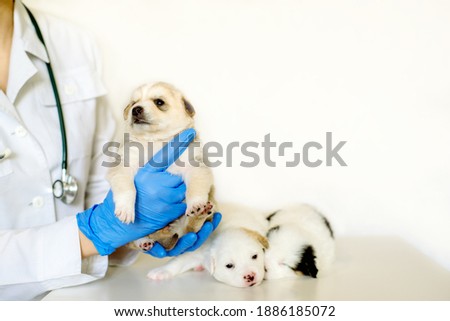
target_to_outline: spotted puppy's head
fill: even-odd
[[[213,240],[210,253],[208,269],[215,279],[227,284],[238,287],[248,287],[260,284],[264,278],[264,252],[269,246],[267,239],[263,236],[256,232],[248,229],[240,228],[226,230]]]
[[[169,84],[161,82],[150,84],[146,84],[136,89],[132,95],[130,103],[126,107],[123,114],[127,129],[131,133],[138,136],[143,135],[152,135],[154,140],[163,139],[171,137],[185,129],[193,126],[193,118],[195,111],[191,104],[185,98],[180,91],[173,86]]]

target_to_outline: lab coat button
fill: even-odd
[[[66,94],[70,96],[71,95],[75,94],[76,90],[76,86],[72,84],[67,84],[64,86],[64,90]]]
[[[27,135],[27,131],[24,127],[20,126],[18,126],[15,130],[16,135],[19,137],[25,137]]]
[[[36,208],[40,208],[43,207],[44,203],[44,201],[43,197],[39,196],[34,198],[33,198],[32,202],[32,206]]]
[[[0,160],[3,160],[8,158],[12,153],[12,151],[8,148],[7,148],[2,152],[0,152]]]

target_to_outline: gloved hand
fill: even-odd
[[[115,216],[112,192],[110,191],[104,201],[83,212],[77,214],[77,220],[80,231],[93,243],[100,255],[109,255],[117,248],[154,232],[164,227],[185,213],[186,206],[183,202],[185,195],[186,188],[180,177],[164,172],[185,150],[195,137],[195,132],[192,128],[181,133],[165,146],[142,168],[138,172],[135,177],[135,184],[137,192],[135,208],[136,216],[133,224],[124,224]],[[160,257],[168,255],[177,255],[200,246],[213,230],[208,223],[198,234],[191,233],[180,239],[176,247],[169,252],[162,252],[159,244],[154,251],[154,255]]]

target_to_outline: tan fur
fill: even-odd
[[[266,249],[270,248],[269,247],[269,243],[267,238],[263,236],[259,233],[253,230],[248,229],[246,228],[242,228],[247,234],[255,239]]]
[[[129,112],[130,114],[130,109],[136,102],[133,101],[129,103],[125,108],[123,112],[124,121],[125,120],[129,119],[128,118]]]

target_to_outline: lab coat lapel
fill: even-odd
[[[21,38],[14,37],[11,52],[9,77],[7,91],[7,96],[13,105],[20,91],[28,80],[37,73],[37,69],[28,56],[27,52],[24,49],[23,43]]]

